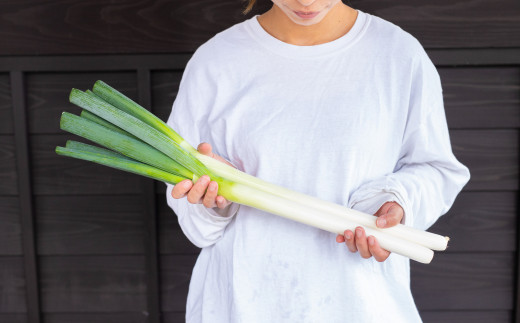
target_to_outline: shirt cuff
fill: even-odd
[[[214,223],[214,224],[218,223],[222,224],[222,222],[230,222],[232,219],[238,212],[240,205],[237,203],[231,203],[228,207],[224,209],[214,208],[207,208],[202,204],[195,204],[195,207],[199,209],[199,212],[204,214],[207,216],[208,222]]]
[[[403,208],[404,212],[403,218],[401,221],[402,224],[408,224],[407,211],[405,208],[404,204],[395,193],[387,192],[383,191],[378,194],[366,197],[360,200],[356,201],[350,201],[348,207],[368,214],[373,215],[380,209],[382,205],[388,202],[395,202],[399,204]]]

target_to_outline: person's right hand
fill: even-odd
[[[204,175],[199,178],[195,184],[190,180],[183,180],[174,186],[171,194],[173,198],[178,199],[185,197],[187,197],[188,202],[194,204],[203,204],[205,207],[210,208],[218,207],[219,209],[223,209],[230,205],[232,202],[228,201],[223,197],[218,195],[218,182],[212,181],[208,175]],[[208,156],[232,166],[231,164],[221,157],[213,153],[211,145],[207,143],[201,143],[197,149],[200,153]]]

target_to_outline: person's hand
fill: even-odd
[[[375,237],[371,236],[366,237],[365,230],[361,227],[357,227],[354,234],[351,230],[346,230],[343,235],[337,235],[336,240],[339,244],[345,242],[349,250],[354,253],[358,251],[363,258],[367,259],[373,256],[378,262],[383,262],[389,257],[390,252],[380,247]],[[397,202],[387,202],[381,206],[381,208],[374,215],[379,217],[376,222],[377,228],[386,228],[394,226],[398,224],[402,221],[404,214],[403,208]]]
[[[188,202],[195,204],[203,204],[205,207],[210,208],[218,207],[220,209],[224,209],[232,203],[223,197],[218,195],[218,183],[214,181],[211,181],[209,176],[204,175],[199,178],[195,184],[190,180],[184,180],[178,183],[174,186],[171,194],[173,198],[178,199],[185,197],[187,197]],[[211,145],[207,143],[201,143],[197,149],[200,153],[206,155],[229,165],[233,166],[223,158],[213,153]]]

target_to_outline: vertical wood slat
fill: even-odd
[[[517,238],[516,263],[515,274],[515,280],[514,305],[514,322],[520,323],[520,219],[520,207],[517,210],[517,224],[516,228]],[[520,193],[517,191],[517,205],[520,205]]]
[[[28,315],[27,313],[28,322],[33,323],[38,323],[41,321],[38,270],[36,252],[34,222],[34,212],[30,171],[27,123],[24,76],[22,71],[10,71],[10,77],[15,137],[15,146],[17,166],[20,208],[22,231],[22,239],[23,251]]]
[[[515,294],[513,295],[514,299],[513,301],[514,307],[513,311],[514,315],[514,322],[520,323],[520,192],[517,191],[516,194],[517,205],[516,214],[517,214],[516,219],[516,257],[515,280]],[[520,140],[520,136],[519,134],[518,140]],[[520,74],[519,77],[520,80]]]
[[[148,323],[161,323],[160,312],[160,308],[159,269],[159,260],[157,218],[158,216],[157,212],[155,188],[153,180],[142,177],[145,205],[144,213],[146,226],[145,242],[146,262],[147,284]],[[151,81],[150,70],[146,69],[138,69],[138,98],[139,104],[148,109],[151,109]]]

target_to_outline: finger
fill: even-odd
[[[203,176],[199,178],[188,193],[187,196],[188,202],[193,203],[191,204],[196,204],[201,202],[201,200],[205,193],[208,185],[210,181],[209,176],[205,175],[203,175]]]
[[[378,218],[376,223],[379,228],[386,228],[394,226],[400,223],[404,215],[401,207],[395,204],[394,204],[390,206],[386,212],[386,214],[382,215]]]
[[[369,236],[367,240],[368,240],[369,251],[378,262],[382,262],[386,260],[389,256],[390,252],[386,250],[381,248],[377,240],[374,236]]]
[[[226,200],[225,198],[221,196],[217,196],[216,200],[217,206],[218,208],[223,209],[229,205],[231,204],[231,202]]]
[[[388,210],[393,202],[385,202],[374,215],[377,216],[381,216],[387,213]]]
[[[387,212],[390,207],[390,203],[386,201],[374,215],[378,217],[378,218],[376,221],[376,226],[380,228],[385,228],[387,224],[387,219],[385,216]]]
[[[369,250],[367,241],[364,229],[361,227],[357,227],[355,231],[355,241],[357,249],[362,257],[366,259],[370,258],[372,256]]]
[[[357,247],[356,247],[354,234],[352,231],[348,230],[347,230],[344,232],[345,242],[349,250],[350,251],[354,253],[358,251]]]
[[[336,238],[336,242],[341,243],[345,242],[345,239],[343,235],[339,235],[339,233]]]
[[[200,153],[208,156],[213,158],[214,156],[213,152],[212,151],[212,146],[208,143],[202,142],[204,143],[199,144],[197,148],[197,149]]]
[[[381,215],[376,221],[376,226],[380,228],[384,228],[386,227],[388,222],[387,221],[387,216],[385,215]]]
[[[386,209],[384,204],[374,215],[375,216],[379,217],[385,214],[386,214]]]
[[[404,212],[403,208],[399,205],[397,204],[393,204],[390,208],[387,213],[387,226],[394,226],[400,223],[401,223],[402,220],[404,216]]]
[[[202,202],[203,205],[208,208],[213,208],[217,206],[216,200],[217,196],[218,185],[216,181],[211,181],[208,186]]]
[[[172,190],[171,194],[173,198],[178,199],[183,198],[191,188],[193,184],[191,180],[183,180],[174,186]]]

